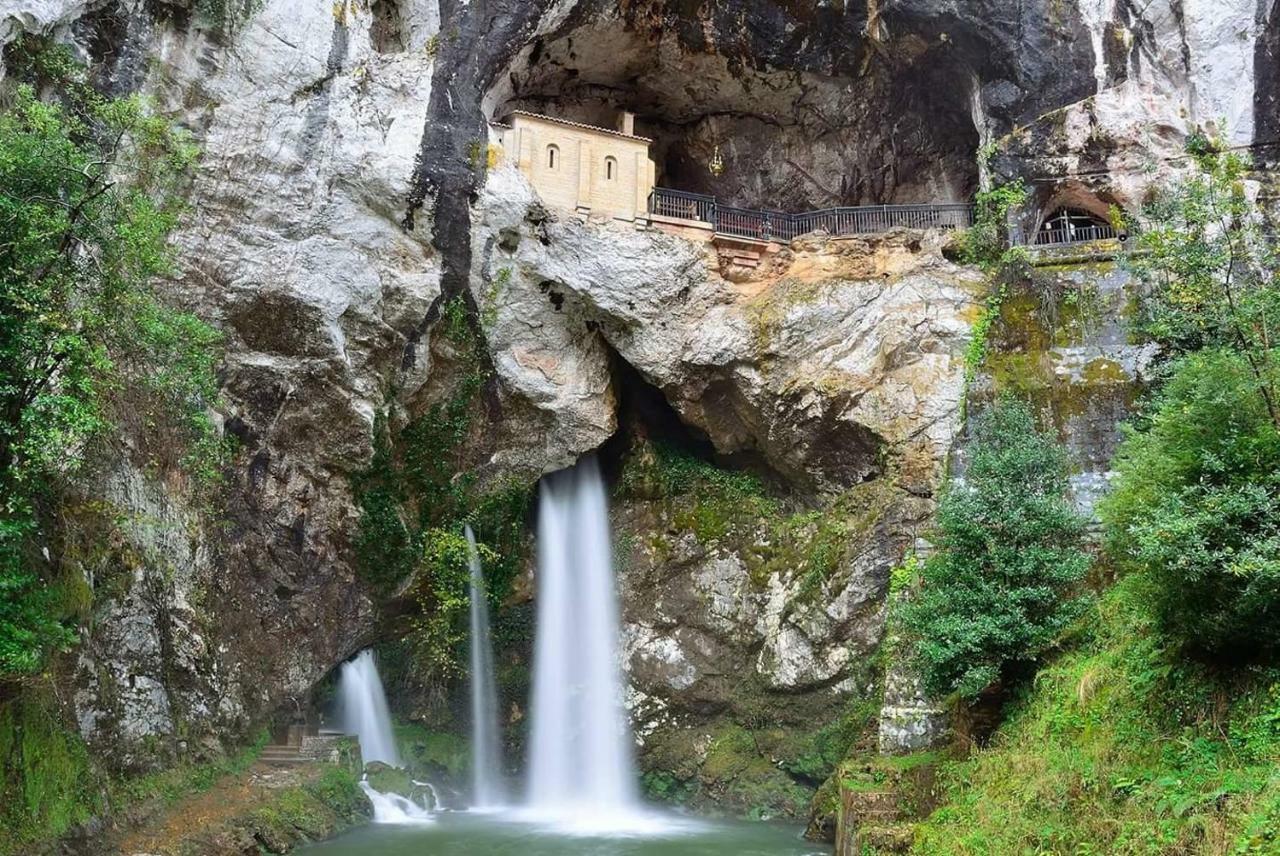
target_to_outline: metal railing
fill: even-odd
[[[974,208],[966,203],[867,206],[830,208],[796,214],[719,205],[715,197],[656,187],[649,197],[649,214],[695,221],[710,224],[717,234],[763,241],[789,241],[799,236],[822,230],[836,236],[876,233],[898,228],[955,230],[969,227],[973,224]]]
[[[1041,247],[1061,246],[1103,240],[1116,239],[1120,237],[1116,229],[1109,225],[1097,224],[1088,226],[1068,226],[1050,229],[1042,229],[1036,234],[1033,242],[1034,246]]]
[[[716,202],[715,197],[662,188],[657,188],[649,196],[649,213],[655,215],[703,222],[714,223],[716,215]]]

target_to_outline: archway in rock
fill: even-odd
[[[622,109],[637,113],[636,134],[652,138],[659,186],[714,195],[724,204],[795,211],[845,205],[965,201],[976,191],[979,136],[975,115],[979,80],[945,34],[897,38],[892,50],[868,35],[866,19],[847,11],[791,12],[805,27],[760,54],[760,45],[697,30],[698,18],[670,13],[658,23],[646,18],[639,3],[622,3],[620,10],[587,14],[521,53],[486,100],[491,119],[500,119],[517,109],[613,128]],[[725,168],[717,175],[708,167],[717,149]]]

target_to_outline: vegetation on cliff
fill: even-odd
[[[433,686],[458,676],[461,671],[470,574],[469,549],[462,527],[469,524],[475,532],[489,596],[496,608],[507,597],[526,554],[527,538],[525,523],[533,492],[528,484],[512,481],[481,485],[470,465],[484,406],[482,392],[492,373],[483,343],[461,297],[443,301],[437,323],[437,373],[442,379],[439,398],[395,434],[384,417],[375,423],[373,459],[354,482],[360,514],[355,550],[358,568],[379,595],[388,596],[402,589],[413,604],[398,640],[412,664],[418,682]]]
[[[1083,523],[1066,500],[1068,465],[1065,455],[1053,438],[1039,432],[1028,406],[1008,398],[997,403],[976,421],[963,478],[949,484],[938,513],[937,551],[923,566],[921,591],[903,607],[903,626],[908,636],[914,638],[917,665],[929,692],[941,698],[956,693],[971,700],[993,685],[1004,683],[1024,672],[1056,642],[1086,604],[1078,589],[1090,562],[1083,547]]]
[[[221,443],[205,408],[217,397],[214,373],[218,335],[194,316],[172,309],[154,283],[171,269],[172,254],[166,240],[181,210],[181,184],[196,154],[191,144],[138,98],[107,99],[97,93],[65,51],[31,41],[11,50],[14,78],[57,86],[60,102],[42,101],[28,83],[11,87],[0,110],[0,495],[0,591],[0,678],[33,673],[43,666],[46,654],[71,643],[69,603],[83,609],[82,585],[74,568],[61,568],[41,548],[50,535],[43,527],[96,445],[115,431],[137,433],[139,450],[156,452],[141,465],[179,464],[199,481],[217,478]],[[176,461],[164,461],[161,449],[185,448]],[[147,443],[146,438],[163,437],[175,442]]]
[[[1138,332],[1163,346],[1158,386],[1130,426],[1115,461],[1116,487],[1100,508],[1105,551],[1092,578],[1106,591],[1063,638],[1063,652],[1017,692],[990,744],[939,768],[946,801],[916,829],[913,853],[1247,854],[1280,852],[1280,669],[1276,665],[1276,612],[1280,607],[1280,422],[1276,420],[1277,354],[1272,329],[1280,304],[1280,271],[1245,188],[1246,160],[1205,139],[1193,139],[1190,153],[1199,171],[1155,200],[1130,268],[1146,288]]]

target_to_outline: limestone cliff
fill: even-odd
[[[986,177],[1025,178],[1035,191],[1024,228],[1056,203],[1136,207],[1153,183],[1176,171],[1186,135],[1214,127],[1267,161],[1276,150],[1279,5],[1267,0],[1132,3],[1128,0],[850,0],[839,2],[608,0],[269,0],[231,25],[210,23],[209,3],[11,0],[0,9],[0,41],[38,32],[72,44],[110,91],[144,91],[204,149],[178,240],[181,267],[168,292],[227,333],[222,422],[239,443],[223,513],[213,520],[148,475],[122,463],[97,488],[129,522],[121,531],[140,550],[124,590],[99,592],[94,621],[82,631],[70,713],[95,752],[126,769],[234,738],[308,694],[347,655],[388,633],[381,600],[353,568],[358,514],[352,480],[370,464],[381,414],[394,433],[441,399],[449,350],[439,335],[446,305],[461,300],[494,368],[483,393],[487,425],[467,440],[470,465],[481,480],[530,483],[627,431],[629,385],[649,389],[713,458],[763,475],[790,514],[852,501],[842,514],[874,511],[811,601],[799,596],[803,574],[783,562],[752,574],[766,531],[700,540],[671,522],[672,507],[645,493],[623,497],[627,648],[641,735],[684,734],[715,760],[707,726],[730,743],[764,698],[786,726],[866,691],[864,666],[879,642],[888,572],[924,524],[959,425],[964,350],[981,298],[981,277],[944,259],[940,235],[894,234],[864,241],[802,240],[746,276],[701,246],[629,226],[588,222],[543,208],[510,163],[488,167],[486,122],[520,107],[598,121],[618,107],[636,111],[662,162],[659,182],[737,202],[783,208],[968,199]],[[718,177],[704,167],[718,145],[727,167]],[[1085,456],[1107,456],[1084,431]],[[999,142],[983,173],[979,147]],[[773,751],[754,733],[756,758]]]

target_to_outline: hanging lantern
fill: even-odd
[[[709,170],[712,175],[718,177],[724,172],[724,164],[720,154],[718,145],[715,145],[713,156],[709,164]]]

